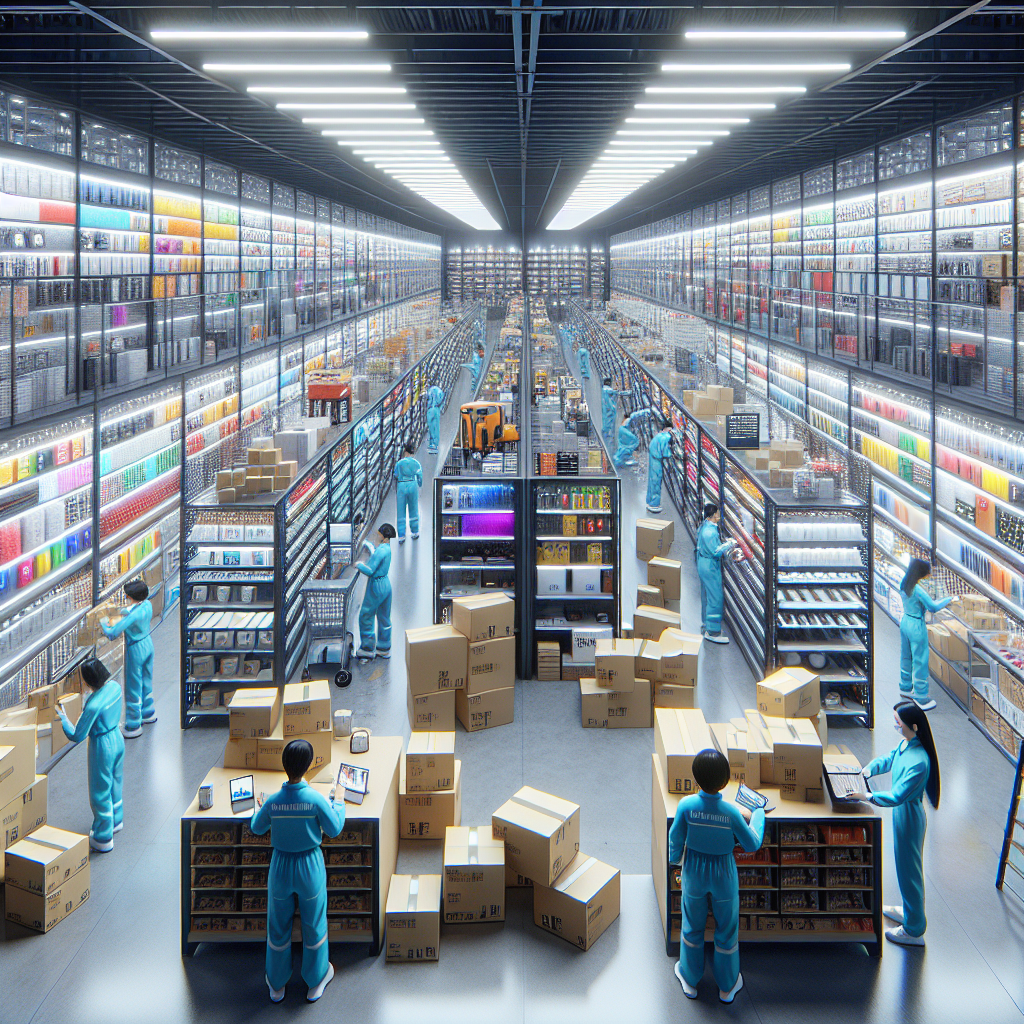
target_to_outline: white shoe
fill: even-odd
[[[361,661],[365,662],[373,660],[375,656],[375,652],[359,648],[355,653],[356,658]]]
[[[904,924],[904,912],[902,906],[883,906],[883,916],[887,919],[892,921],[901,926]]]
[[[274,989],[265,974],[265,979],[267,983],[271,1001],[275,1003],[279,1003],[284,999],[285,993],[285,988],[278,989]]]
[[[95,839],[90,832],[89,843],[91,849],[98,852],[111,852],[114,848],[114,844],[112,839],[105,842],[101,842]]]
[[[923,711],[929,711],[937,707],[937,703],[934,699],[928,698],[922,701],[915,697],[913,702]]]
[[[386,659],[386,660],[391,658],[391,653],[390,649],[381,651],[383,650],[378,649],[376,653],[377,658]]]
[[[123,830],[124,826],[122,822],[114,826],[112,831],[115,835]]]
[[[414,533],[411,535],[413,540],[414,539],[419,539],[420,534],[418,533]]]
[[[655,514],[659,514],[663,511],[663,507],[659,506],[655,508],[648,505],[646,510],[650,513]]]
[[[711,642],[719,644],[730,644],[729,638],[721,634],[717,634],[713,635],[705,632],[703,635],[705,639]]]
[[[902,925],[895,928],[885,930],[885,938],[890,941],[897,944],[907,946],[918,946],[922,947],[926,944],[923,936],[912,936],[907,933]]]
[[[677,961],[674,967],[674,973],[680,984],[685,995],[690,999],[696,999],[698,995],[697,989],[688,983],[683,976],[680,970],[679,962]]]
[[[742,974],[739,974],[736,982],[732,989],[728,992],[719,991],[720,1002],[728,1004],[732,1003],[738,993],[743,987],[744,983]]]
[[[405,543],[406,538],[404,537],[406,536],[402,536],[398,538],[399,542],[400,545]]]
[[[158,719],[156,714],[154,713],[151,717],[142,719],[142,724],[145,725],[155,724]]]
[[[322,981],[316,986],[308,990],[307,999],[310,1002],[315,1002],[321,997],[326,987],[334,977],[335,973],[333,965],[329,961],[327,972]]]
[[[141,725],[134,730],[127,730],[123,727],[120,729],[124,738],[135,738],[142,735],[142,730]]]

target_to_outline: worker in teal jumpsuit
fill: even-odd
[[[642,419],[651,414],[651,409],[642,409],[634,412],[623,421],[619,428],[618,435],[618,446],[613,456],[613,463],[617,467],[636,465],[636,461],[632,457],[639,446],[639,439],[633,428],[637,426]]]
[[[311,787],[303,777],[313,760],[313,748],[307,740],[297,739],[288,743],[282,753],[282,765],[289,779],[279,791],[268,797],[258,796],[260,805],[250,821],[250,830],[259,836],[271,832],[272,857],[268,876],[266,978],[272,1002],[281,1002],[292,973],[292,929],[296,903],[300,917],[302,937],[301,975],[308,987],[307,1000],[316,1001],[334,976],[334,969],[329,960],[327,918],[327,883],[324,856],[321,849],[322,833],[332,838],[340,835],[345,821],[345,803],[335,804],[335,790],[327,797]]]
[[[616,399],[620,396],[624,397],[629,395],[630,391],[617,391],[614,387],[611,377],[605,377],[602,386],[602,402],[601,406],[602,416],[602,434],[606,442],[610,447],[614,431],[617,413]]]
[[[462,368],[470,369],[471,373],[471,386],[474,393],[477,388],[482,371],[483,364],[484,350],[482,345],[478,344],[475,350],[472,362],[460,364]]]
[[[385,522],[378,529],[380,541],[375,548],[368,540],[363,542],[370,554],[367,561],[355,563],[354,568],[368,577],[363,601],[359,617],[360,644],[356,654],[357,658],[368,660],[377,657],[388,659],[391,655],[391,614],[392,590],[388,574],[392,555],[390,540],[397,535],[394,526]]]
[[[731,537],[722,542],[719,530],[720,510],[716,504],[709,503],[704,506],[704,519],[698,531],[695,553],[701,590],[701,608],[702,634],[713,643],[726,644],[730,641],[721,632],[724,599],[721,566],[721,558],[737,544]]]
[[[438,385],[432,385],[427,392],[427,411],[426,415],[428,435],[428,452],[437,453],[439,446],[441,413],[445,398],[445,393]]]
[[[670,425],[663,421],[661,427],[652,439],[648,448],[648,482],[646,498],[647,511],[655,515],[662,511],[661,497],[664,468],[665,461],[671,458],[671,434]]]
[[[64,734],[71,742],[80,743],[89,738],[87,763],[88,767],[89,802],[93,813],[93,824],[89,841],[91,849],[106,853],[113,849],[113,835],[123,829],[123,809],[122,794],[123,782],[124,740],[118,729],[121,715],[122,690],[101,661],[91,657],[81,665],[81,676],[90,693],[77,723],[72,725],[59,702],[56,708]]]
[[[885,931],[886,939],[901,945],[923,946],[926,927],[923,858],[923,847],[927,822],[923,799],[925,793],[936,810],[940,799],[940,769],[929,722],[924,711],[914,701],[902,701],[895,706],[894,725],[901,738],[899,745],[887,755],[873,760],[863,770],[865,779],[889,772],[891,776],[891,790],[869,793],[866,788],[853,796],[881,807],[891,807],[893,811],[894,850],[898,882],[903,901],[903,907],[883,907],[883,915],[898,926]]]
[[[588,349],[581,345],[578,351],[579,366],[582,380],[586,381],[590,379],[591,374],[590,359],[590,354]]]
[[[738,876],[733,850],[737,843],[746,851],[752,853],[761,847],[764,833],[764,810],[758,809],[752,812],[748,823],[744,812],[737,804],[723,799],[721,791],[730,781],[730,766],[725,755],[714,749],[705,749],[694,756],[691,771],[699,791],[679,801],[669,835],[669,863],[682,863],[681,880],[683,918],[680,949],[681,955],[674,972],[686,995],[693,1000],[697,997],[697,987],[704,973],[704,936],[710,895],[715,923],[713,972],[722,1002],[731,1003],[743,985],[739,962],[739,895]]]
[[[396,463],[394,470],[394,476],[397,482],[397,496],[398,518],[397,525],[399,544],[405,543],[406,521],[408,515],[408,525],[413,539],[419,538],[419,523],[418,492],[423,483],[422,465],[413,457],[415,449],[411,443],[404,446],[405,456]]]
[[[926,611],[935,612],[940,611],[959,598],[951,597],[935,600],[919,585],[919,581],[930,575],[931,569],[929,563],[923,559],[913,558],[910,563],[901,584],[903,604],[903,614],[900,624],[901,646],[901,675],[899,687],[902,695],[913,699],[925,710],[932,710],[937,703],[929,697],[930,672],[929,667],[929,647],[927,629],[924,616]]]
[[[125,739],[141,736],[143,724],[154,724],[157,718],[152,690],[154,649],[150,633],[152,614],[148,585],[140,578],[125,583],[124,590],[131,604],[121,610],[122,618],[112,626],[108,618],[99,624],[107,638],[114,638],[124,633],[125,639],[124,667],[125,671],[125,720],[123,732]]]

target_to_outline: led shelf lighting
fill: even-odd
[[[416,109],[415,104],[411,103],[392,103],[388,102],[378,103],[341,102],[323,103],[294,103],[287,102],[276,104],[276,109],[294,111],[339,111],[343,110],[356,111],[411,111]]]
[[[634,106],[634,110],[667,111],[676,111],[680,110],[693,111],[738,111],[761,110],[776,110],[776,104],[768,102],[734,103],[652,103],[638,102]]]
[[[805,86],[783,85],[753,85],[749,86],[645,86],[645,93],[650,94],[751,94],[784,93],[801,94],[807,91]]]

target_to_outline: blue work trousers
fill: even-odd
[[[412,534],[419,534],[418,486],[416,480],[398,482],[397,489],[397,533],[399,538],[404,538],[406,534],[406,519],[408,515],[408,526]]]
[[[923,619],[904,614],[900,624],[901,647],[899,688],[902,695],[914,697],[922,702],[928,699],[930,678],[927,628]]]
[[[326,909],[327,905],[326,873],[322,850],[318,847],[302,853],[273,852],[268,882],[266,973],[270,985],[275,989],[283,989],[292,976],[292,928],[296,902],[300,916],[302,937],[301,976],[309,988],[317,986],[327,974],[329,957]]]
[[[613,457],[613,462],[616,467],[621,468],[639,447],[639,438],[625,424],[620,427],[618,435],[618,447]]]
[[[927,824],[926,813],[921,800],[911,800],[893,807],[894,850],[898,883],[903,900],[904,928],[909,935],[922,936],[926,929],[924,876],[923,869],[923,847]]]
[[[696,987],[704,974],[704,947],[709,895],[715,923],[713,973],[720,991],[729,992],[736,983],[739,973],[739,895],[737,870],[733,854],[716,855],[685,850],[682,869],[682,894],[683,918],[679,964],[682,975],[690,985]]]
[[[652,456],[648,459],[648,482],[646,498],[646,504],[649,510],[654,511],[661,509],[661,500],[663,469],[662,459]]]
[[[705,633],[715,636],[721,634],[723,609],[723,591],[721,567],[717,559],[698,557],[697,566],[701,589],[701,610],[702,628]]]
[[[388,653],[391,648],[391,617],[392,589],[388,577],[372,577],[368,579],[359,617],[360,641],[360,649],[369,652],[379,651]]]
[[[134,642],[126,634],[125,641],[125,731],[134,731],[140,727],[144,719],[152,719],[155,715],[155,704],[152,691],[154,656],[154,647],[150,637],[146,636]]]
[[[441,412],[440,408],[436,406],[428,409],[426,418],[427,420],[428,440],[429,448],[435,451],[439,448]]]
[[[93,814],[93,837],[97,842],[104,843],[112,840],[114,827],[123,823],[123,807],[122,796],[123,780],[124,740],[119,730],[115,728],[105,733],[89,736],[87,764],[90,806]]]

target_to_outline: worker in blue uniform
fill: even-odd
[[[363,542],[369,553],[368,561],[355,563],[354,568],[368,578],[359,617],[360,645],[356,652],[357,659],[368,660],[378,657],[388,659],[391,655],[391,616],[392,588],[388,577],[392,555],[390,540],[397,535],[395,529],[390,523],[384,523],[378,528],[379,542],[376,547],[368,541]]]
[[[586,381],[590,379],[591,375],[590,358],[589,350],[585,347],[582,344],[578,350],[579,366],[582,380]]]
[[[651,440],[648,449],[648,481],[646,499],[647,512],[655,514],[662,512],[661,495],[665,462],[671,458],[671,431],[669,423],[662,421],[661,427]]]
[[[445,398],[445,393],[438,385],[432,385],[427,392],[427,410],[426,415],[428,435],[428,452],[437,453],[439,446],[441,413]]]
[[[721,566],[721,558],[737,545],[732,537],[722,541],[719,530],[720,512],[718,505],[710,502],[704,506],[704,517],[698,532],[695,554],[701,590],[701,609],[702,633],[709,641],[720,644],[726,644],[730,641],[721,632],[724,599]]]
[[[272,857],[268,874],[266,978],[272,1002],[281,1002],[292,973],[292,928],[296,902],[300,917],[302,937],[301,976],[308,986],[307,1001],[316,1002],[334,976],[334,969],[329,960],[327,918],[327,882],[324,858],[321,848],[322,834],[332,838],[340,835],[345,821],[345,803],[335,804],[335,789],[326,797],[307,783],[303,777],[313,760],[313,748],[307,740],[297,739],[288,743],[282,752],[282,765],[289,779],[279,791],[268,797],[259,796],[259,806],[250,823],[250,830],[259,836],[271,832]]]
[[[394,475],[397,482],[397,498],[398,516],[397,527],[399,544],[405,543],[406,519],[413,539],[419,539],[419,521],[418,492],[423,484],[423,476],[421,464],[414,457],[415,447],[409,442],[404,448],[405,456],[395,464]]]
[[[89,738],[87,763],[88,773],[89,800],[93,815],[93,824],[89,839],[90,848],[102,853],[113,850],[113,835],[123,829],[123,809],[122,794],[123,782],[124,740],[118,729],[122,706],[122,688],[111,677],[105,665],[97,659],[89,658],[81,665],[80,674],[90,694],[76,724],[72,725],[60,703],[55,706],[63,731],[68,740],[78,744]]]
[[[903,907],[884,906],[883,913],[886,918],[896,923],[896,927],[885,931],[886,939],[900,945],[923,946],[926,927],[923,858],[923,847],[927,822],[923,799],[926,793],[934,808],[938,808],[941,786],[939,763],[927,715],[916,702],[905,700],[895,705],[894,726],[901,738],[899,745],[887,755],[873,760],[862,770],[865,779],[891,772],[891,788],[888,792],[863,790],[853,794],[854,798],[893,809],[894,850],[898,882],[903,901]]]
[[[695,1000],[698,986],[704,972],[704,940],[709,894],[715,923],[713,972],[722,1002],[731,1003],[744,985],[739,963],[739,895],[738,876],[733,850],[737,843],[747,852],[753,853],[762,845],[764,831],[764,810],[758,809],[749,814],[734,802],[724,800],[720,791],[730,782],[730,766],[726,756],[713,748],[699,751],[693,759],[691,771],[699,791],[679,801],[669,835],[669,863],[682,865],[681,880],[683,918],[679,961],[673,970],[686,996]]]
[[[937,704],[929,695],[930,672],[929,667],[929,641],[924,617],[926,611],[938,612],[960,598],[950,596],[937,601],[918,583],[930,575],[931,568],[928,562],[914,557],[910,562],[901,585],[903,604],[903,614],[900,624],[901,646],[901,675],[899,687],[903,696],[914,699],[923,710],[932,710]]]
[[[641,420],[651,414],[651,409],[640,409],[629,415],[619,427],[618,436],[618,446],[613,456],[613,464],[619,468],[636,465],[636,460],[632,458],[633,454],[639,446],[639,438],[634,430]]]
[[[106,636],[111,639],[124,634],[125,696],[125,720],[123,732],[125,738],[135,738],[142,734],[142,725],[155,723],[157,718],[152,690],[154,649],[150,633],[152,614],[148,585],[141,578],[125,583],[124,591],[131,604],[120,610],[122,618],[112,626],[109,619],[101,621],[100,626]]]
[[[481,376],[483,365],[484,349],[482,345],[478,343],[474,352],[472,362],[460,364],[462,368],[470,369],[471,373],[471,388],[475,392]]]
[[[602,402],[601,406],[602,416],[602,434],[607,445],[611,445],[616,420],[617,410],[616,399],[621,396],[625,397],[631,393],[627,391],[618,391],[613,387],[612,377],[604,377],[602,384]]]

